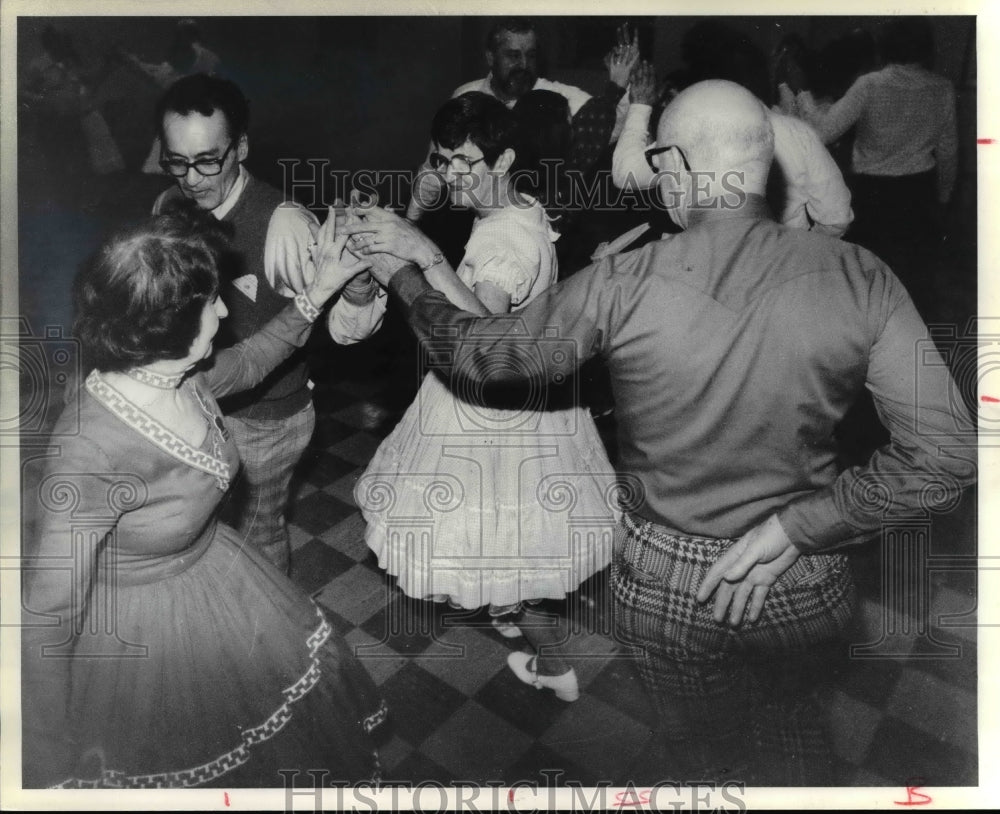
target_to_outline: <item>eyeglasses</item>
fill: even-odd
[[[676,149],[680,155],[683,163],[684,168],[687,172],[691,172],[690,166],[682,149],[676,145],[670,145],[662,147],[656,147],[645,150],[645,157],[648,165],[654,173],[660,172],[660,168],[655,165],[653,161],[654,156],[662,154],[672,149]]]
[[[485,160],[485,156],[477,159],[472,159],[460,154],[453,155],[450,159],[437,152],[432,152],[429,157],[429,162],[433,169],[438,172],[444,172],[449,166],[455,173],[464,174],[471,172],[473,166]]]
[[[160,167],[171,176],[179,178],[187,175],[189,169],[194,168],[201,176],[215,176],[220,174],[225,161],[236,142],[234,139],[219,158],[199,159],[191,163],[179,158],[166,159],[161,155],[159,163]]]

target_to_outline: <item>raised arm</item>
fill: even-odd
[[[312,251],[312,261],[317,270],[313,280],[276,316],[252,336],[234,346],[220,351],[213,355],[205,372],[210,388],[217,397],[246,390],[262,381],[271,370],[305,342],[325,303],[355,277],[365,271],[370,263],[356,257],[346,250],[347,233],[337,234],[336,218],[331,207],[329,216],[317,233],[317,242]]]
[[[645,159],[645,153],[650,141],[650,122],[653,105],[656,99],[656,81],[652,65],[644,62],[637,65],[633,72],[629,90],[629,105],[623,128],[612,155],[612,179],[616,187],[627,190],[646,189],[654,184],[655,176]]]
[[[781,169],[787,186],[785,211],[781,217],[782,222],[789,223],[789,216],[801,218],[801,207],[804,207],[814,231],[838,237],[844,234],[852,221],[851,194],[835,161],[812,127],[798,119],[773,112],[771,116],[775,137],[775,162]],[[794,221],[789,225],[806,227]]]
[[[841,99],[824,112],[816,104],[810,92],[804,91],[797,96],[798,109],[801,117],[815,128],[824,144],[830,144],[846,133],[862,116],[870,96],[870,73],[857,78]]]

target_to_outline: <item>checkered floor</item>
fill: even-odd
[[[312,343],[318,429],[297,476],[289,516],[294,547],[293,578],[322,604],[379,684],[392,710],[392,730],[381,751],[389,779],[560,783],[572,779],[590,786],[600,780],[639,786],[666,779],[682,779],[651,741],[652,711],[636,673],[610,635],[605,574],[598,574],[565,603],[563,611],[582,623],[573,640],[582,696],[570,705],[518,681],[506,667],[506,654],[523,640],[505,640],[492,630],[483,614],[463,615],[404,597],[378,568],[363,542],[364,524],[351,498],[354,481],[416,393],[413,341],[408,329],[389,320],[378,336],[349,349]],[[976,505],[971,494],[956,510],[933,521],[925,587],[895,594],[896,583],[883,584],[883,574],[899,571],[891,546],[871,546],[850,552],[860,589],[858,611],[849,642],[863,647],[852,656],[846,643],[835,653],[825,694],[842,786],[964,786],[978,783],[975,606]],[[87,220],[77,213],[55,230],[47,201],[21,213],[22,263],[39,277],[34,286],[21,286],[22,312],[31,316],[32,328],[69,323],[68,307],[52,293],[64,291],[78,261],[97,244],[102,229],[146,209],[162,181],[140,178],[115,179],[107,210]],[[599,422],[613,458],[611,417]],[[974,313],[974,300],[953,310]]]
[[[506,654],[525,642],[500,638],[483,612],[467,613],[405,597],[378,567],[363,541],[364,523],[351,498],[354,482],[415,393],[405,331],[389,326],[381,339],[350,348],[323,348],[313,353],[318,418],[317,433],[296,478],[290,521],[293,541],[293,578],[322,604],[380,686],[392,710],[391,734],[381,748],[388,778],[394,780],[563,782],[637,784],[677,778],[667,757],[658,758],[652,740],[652,709],[632,664],[611,636],[604,572],[593,578],[558,608],[578,622],[572,646],[582,694],[572,705],[520,682],[506,666]],[[882,573],[893,568],[891,546],[870,546],[851,553],[860,592],[855,624],[840,652],[833,657],[829,687],[822,689],[833,735],[840,786],[964,786],[978,783],[975,608],[975,571],[964,556],[974,555],[975,508],[968,499],[930,527],[927,590],[883,586]],[[599,421],[604,436],[611,432],[613,417]]]

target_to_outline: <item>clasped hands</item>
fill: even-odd
[[[348,207],[339,200],[329,207],[326,221],[315,230],[314,239],[308,246],[308,255],[316,270],[315,278],[307,287],[300,272],[298,291],[305,287],[313,303],[323,302],[346,285],[362,287],[370,282],[369,273],[384,288],[395,271],[408,263],[426,264],[434,255],[437,249],[415,226],[386,209],[378,208],[376,198],[364,203],[355,191]],[[296,267],[296,263],[284,258],[288,266]],[[297,267],[304,267],[303,261]]]
[[[385,288],[396,271],[408,264],[425,267],[431,264],[438,252],[437,248],[416,225],[387,208],[378,207],[375,196],[363,203],[357,192],[353,192],[350,205],[344,210],[344,229],[350,237],[348,244],[350,251],[368,264],[372,276]]]

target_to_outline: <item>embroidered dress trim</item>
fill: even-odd
[[[317,608],[320,624],[306,641],[310,652],[311,662],[308,668],[296,682],[282,691],[284,702],[260,725],[243,730],[240,745],[210,762],[185,770],[153,774],[130,776],[121,771],[103,769],[99,778],[92,780],[72,778],[52,787],[70,789],[107,788],[162,788],[193,787],[207,783],[244,764],[250,759],[252,747],[273,737],[293,718],[291,705],[303,697],[316,685],[322,674],[318,654],[320,649],[332,635],[332,627]],[[367,733],[386,717],[384,702],[380,710],[362,721],[362,725]]]
[[[320,315],[320,310],[315,307],[303,291],[295,296],[294,301],[301,314],[310,322],[314,322]]]
[[[187,374],[187,371],[181,373],[168,376],[156,373],[152,371],[142,368],[132,368],[132,369],[124,371],[124,375],[137,381],[159,389],[170,390],[176,389]]]
[[[215,476],[218,487],[224,492],[228,489],[231,478],[230,467],[226,462],[193,447],[135,405],[116,389],[109,385],[95,369],[87,376],[86,385],[88,391],[113,413],[173,457],[192,467]]]

